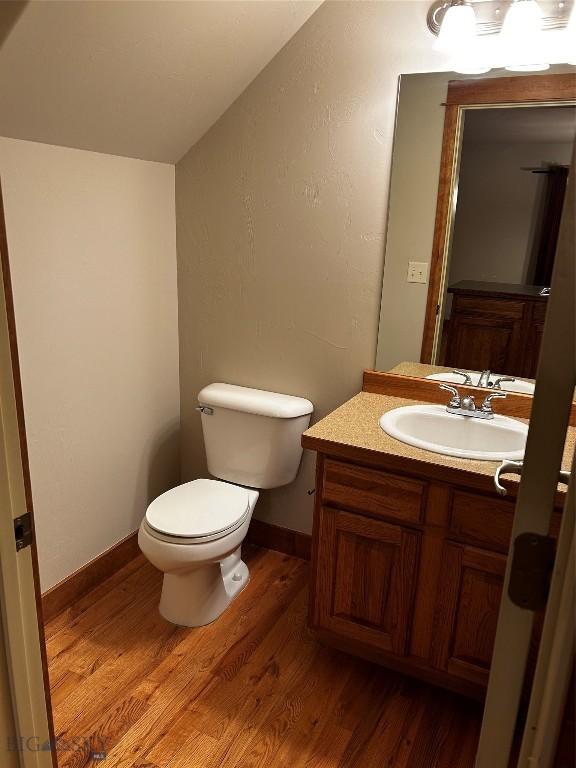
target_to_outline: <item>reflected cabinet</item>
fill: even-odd
[[[441,363],[456,368],[491,371],[520,377],[535,378],[545,317],[547,297],[536,287],[463,281],[449,288],[452,299],[451,315],[445,324],[446,343],[444,357]]]

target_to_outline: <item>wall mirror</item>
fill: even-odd
[[[502,72],[475,79],[444,72],[401,77],[394,147],[386,253],[376,369],[465,383],[465,375],[452,373],[456,369],[469,375],[474,385],[491,386],[500,378],[500,388],[531,395],[537,364],[572,147],[576,138],[576,67],[555,67],[545,74],[514,76]],[[492,372],[480,379],[482,371]]]

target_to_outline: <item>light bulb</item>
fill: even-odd
[[[541,71],[549,68],[549,64],[544,61],[543,50],[542,25],[542,15],[536,0],[516,0],[506,14],[500,36],[501,47],[506,69],[513,71]]]
[[[483,59],[476,32],[476,18],[474,10],[470,5],[460,4],[450,6],[445,13],[437,40],[435,44],[435,49],[453,55],[452,69],[456,72],[467,74],[479,74],[487,72],[491,69]]]
[[[438,37],[434,45],[434,49],[449,53],[456,53],[465,48],[476,35],[476,19],[474,11],[472,7],[468,5],[452,5],[447,10],[442,21]]]
[[[566,56],[565,56],[567,63],[576,65],[576,4],[572,11],[567,27],[564,32],[564,40],[566,51]]]

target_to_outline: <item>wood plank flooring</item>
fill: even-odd
[[[469,768],[473,766],[481,716],[479,705],[317,644],[306,628],[308,562],[270,551],[250,548],[244,553],[251,572],[251,583],[215,624],[199,629],[178,628],[163,620],[157,612],[162,577],[141,556],[46,625],[47,646],[60,768],[79,768],[99,765],[113,768]],[[107,753],[102,762],[92,751]]]

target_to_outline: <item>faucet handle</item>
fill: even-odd
[[[493,389],[501,389],[501,384],[504,382],[514,382],[517,380],[513,377],[507,376],[502,376],[504,377],[500,377],[495,380],[492,386]]]
[[[463,376],[464,380],[463,385],[466,386],[471,386],[472,384],[472,380],[469,374],[463,371],[457,370],[453,370],[452,373],[458,375]]]
[[[493,392],[487,395],[482,404],[481,409],[481,413],[493,414],[492,404],[492,400],[497,399],[505,399],[507,396],[507,394],[502,392]]]
[[[449,392],[452,396],[448,404],[448,407],[456,408],[460,408],[461,400],[460,395],[458,389],[454,386],[442,382],[439,386],[440,389]]]

